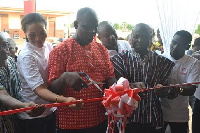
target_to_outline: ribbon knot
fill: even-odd
[[[126,122],[127,117],[130,117],[134,109],[136,109],[138,106],[138,102],[140,99],[139,95],[138,94],[141,90],[137,88],[133,89],[130,88],[128,80],[124,78],[120,78],[117,83],[113,85],[107,89],[104,90],[104,94],[105,100],[102,101],[103,104],[106,109],[107,109],[108,117],[111,117],[112,121],[109,119],[108,123],[112,123],[113,121],[115,124],[115,120],[119,120],[120,121],[122,126],[120,126],[119,131],[121,131],[123,132],[125,128]],[[114,124],[108,124],[108,126],[108,130],[112,130],[113,133],[115,128],[110,126]],[[111,131],[107,131],[110,132],[112,132]]]

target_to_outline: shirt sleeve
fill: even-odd
[[[120,77],[124,77],[125,76],[124,71],[125,67],[124,69],[123,59],[123,55],[122,57],[120,52],[119,54],[118,54],[111,58],[111,60],[113,64],[116,77],[118,80]]]
[[[195,82],[199,82],[200,80],[200,75],[199,77],[200,70],[200,66],[199,68],[200,64],[200,61],[196,61],[193,66],[190,70],[187,80],[187,83]]]
[[[166,58],[159,55],[157,56],[158,58],[156,62],[159,70],[159,78],[157,78],[161,81],[159,83],[163,85],[164,85],[166,84],[168,80],[172,70],[175,65],[172,61]]]
[[[37,60],[32,56],[27,56],[23,57],[20,61],[20,66],[19,66],[21,70],[22,75],[24,79],[32,90],[33,90],[39,86],[44,83],[43,79],[39,71],[39,69],[37,65]]]
[[[112,78],[115,77],[113,64],[112,63],[110,60],[110,57],[108,55],[108,65],[109,63],[108,70],[108,78]]]
[[[122,40],[118,40],[118,53],[120,53],[128,50],[129,52],[131,49],[131,48],[130,44],[126,41]]]
[[[50,53],[49,58],[48,68],[49,66],[49,75],[48,84],[49,84],[54,80],[61,76],[66,70],[66,63],[67,63],[65,59],[65,56],[67,56],[65,52],[67,50],[63,50],[64,48],[65,47],[60,47],[59,46],[55,47]]]
[[[103,46],[102,48],[103,43],[102,45],[101,43],[101,45],[98,46],[102,46],[98,48],[101,49],[102,53],[102,56],[104,56],[105,61],[107,65],[106,69],[107,68],[106,70],[107,72],[107,77],[106,75],[107,79],[115,77],[113,64],[112,63],[110,60],[110,56],[107,49]]]

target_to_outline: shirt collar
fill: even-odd
[[[39,48],[35,46],[29,42],[24,41],[26,42],[25,43],[26,47],[37,51],[43,51],[44,50],[46,46],[44,42],[44,44],[42,48]]]
[[[181,58],[177,60],[176,60],[169,54],[168,56],[171,61],[176,62],[185,62],[186,58],[187,60],[187,55],[185,55]]]

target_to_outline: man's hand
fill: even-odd
[[[73,97],[69,97],[59,96],[57,98],[57,102],[60,103],[64,103],[75,102],[79,101],[78,102],[77,104],[73,104],[69,105],[70,108],[74,110],[78,110],[82,108],[82,104],[83,106],[82,100],[77,100]]]
[[[156,95],[157,95],[162,98],[168,97],[167,96],[168,92],[168,88],[161,88],[164,86],[160,84],[158,84],[154,87],[155,89],[155,91]]]
[[[36,108],[30,111],[26,111],[27,114],[31,117],[36,117],[42,115],[46,108],[44,105],[38,105],[32,102],[28,103],[24,103],[23,105],[23,108],[30,107],[36,107]]]
[[[191,96],[195,93],[196,89],[197,86],[195,85],[192,85],[188,86],[182,86],[180,90],[180,95],[185,96]]]
[[[78,101],[78,103],[77,104],[73,104],[69,105],[70,108],[74,110],[80,110],[82,108],[83,102],[82,104],[82,99],[80,100],[76,100],[75,98],[71,97],[67,97],[65,102],[73,102]]]
[[[77,91],[79,91],[84,88],[88,87],[86,83],[81,77],[81,76],[85,76],[85,74],[80,72],[79,73],[75,72],[65,72],[64,78],[64,82],[67,83],[65,84]]]
[[[146,87],[144,83],[142,82],[134,82],[136,83],[131,83],[130,86],[132,89],[135,88],[146,89]]]
[[[178,95],[179,93],[180,95],[180,87],[171,87],[170,89],[169,87],[167,98],[169,99],[173,99],[177,97]]]

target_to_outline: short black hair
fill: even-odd
[[[136,24],[132,30],[132,34],[133,33],[135,28],[139,27],[143,27],[144,28],[148,31],[151,38],[153,38],[153,29],[148,25],[144,23],[139,23],[137,24]]]
[[[189,32],[184,30],[179,30],[181,31],[177,31],[174,35],[174,36],[177,35],[178,35],[184,38],[188,44],[190,44],[192,40],[192,36],[190,32],[189,34]]]
[[[26,32],[26,25],[28,24],[39,23],[43,23],[45,26],[46,28],[47,23],[45,19],[41,14],[37,13],[30,13],[28,14],[22,19],[21,23],[23,31]]]
[[[114,28],[112,23],[108,21],[103,21],[99,23],[98,26],[97,31],[98,33],[102,32],[103,29],[107,27],[107,26],[112,27]]]
[[[196,38],[194,42],[194,46],[200,46],[200,37]]]
[[[148,30],[149,30],[151,34],[152,32],[152,28],[148,25],[144,23],[140,23],[136,24],[132,30],[135,30],[133,29],[139,26],[140,27],[144,27]]]

